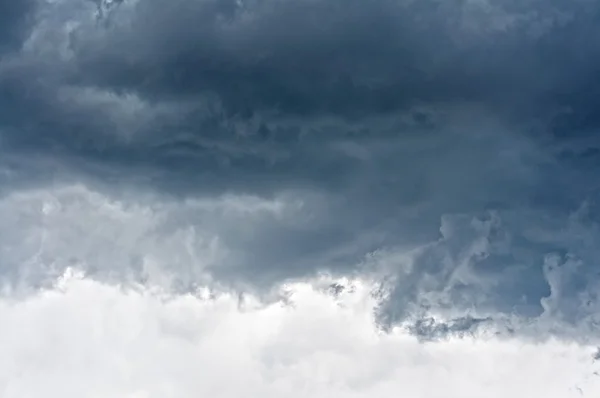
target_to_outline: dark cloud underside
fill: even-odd
[[[20,189],[78,182],[118,199],[130,188],[183,203],[185,198],[219,198],[221,194],[256,195],[270,200],[286,194],[304,202],[294,224],[272,217],[254,224],[209,213],[177,217],[183,228],[208,228],[234,255],[209,269],[218,281],[264,287],[287,278],[303,277],[324,269],[342,274],[383,272],[390,277],[382,316],[394,322],[423,314],[414,327],[416,332],[434,335],[469,330],[474,325],[513,316],[594,328],[599,303],[592,293],[598,286],[597,259],[600,148],[597,136],[599,4],[592,1],[521,1],[263,0],[249,1],[207,0],[5,2],[0,5],[0,192],[5,200]],[[437,311],[455,318],[454,323],[441,326],[426,316]],[[4,260],[6,274],[18,274],[18,261]],[[136,261],[123,254],[126,269]]]
[[[0,53],[18,48],[23,39],[25,38],[28,26],[28,18],[33,10],[35,4],[34,0],[25,0],[21,1],[8,1],[0,3]]]

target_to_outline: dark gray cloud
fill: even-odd
[[[416,314],[443,313],[451,319],[493,319],[511,316],[556,320],[563,325],[593,328],[598,300],[592,293],[596,287],[598,173],[600,144],[595,134],[599,60],[597,42],[599,6],[593,1],[368,1],[309,0],[303,1],[154,0],[94,1],[64,0],[0,6],[0,26],[4,55],[0,60],[0,165],[3,199],[24,188],[81,182],[119,200],[131,187],[173,200],[220,197],[221,193],[250,194],[271,198],[294,192],[307,206],[295,216],[308,222],[286,223],[271,217],[240,231],[240,221],[193,213],[175,217],[180,226],[209,228],[234,255],[208,268],[219,281],[265,286],[289,277],[301,277],[325,269],[335,273],[384,272],[392,277],[382,309],[392,323]],[[456,329],[421,323],[419,328],[440,334]],[[135,264],[125,252],[110,261]],[[4,269],[18,266],[19,256],[4,261]]]
[[[103,109],[73,109],[74,103],[56,103],[59,86],[90,87],[112,93],[133,93],[152,103],[168,101],[185,102],[191,114],[179,127],[186,130],[193,123],[198,136],[232,134],[221,122],[234,116],[242,121],[260,119],[249,129],[259,137],[284,136],[286,141],[295,136],[262,120],[268,115],[312,117],[326,115],[354,119],[409,110],[420,104],[429,107],[473,101],[526,123],[542,120],[544,130],[550,129],[564,135],[564,125],[584,130],[593,122],[594,75],[598,59],[594,44],[585,38],[594,35],[597,11],[592,4],[530,1],[516,5],[506,1],[484,2],[389,1],[357,2],[319,1],[297,2],[176,1],[166,8],[162,2],[148,0],[141,2],[116,2],[103,13],[102,24],[95,19],[95,4],[73,1],[46,5],[41,12],[37,39],[31,45],[33,50],[4,66],[4,87],[14,96],[4,111],[21,120],[24,106],[39,108],[50,128],[73,137],[75,144],[93,149],[108,137],[83,140],[71,130],[116,130]],[[417,121],[428,122],[423,114],[415,114]],[[81,24],[65,32],[74,19]],[[67,122],[63,113],[69,112],[69,126],[59,125]],[[213,108],[204,109],[208,97]]]
[[[585,67],[584,76],[594,60],[580,58],[581,49],[595,58],[593,46],[572,51],[572,43],[583,39],[583,30],[594,29],[594,12],[580,3],[570,6],[533,2],[518,6],[505,2],[450,2],[424,1],[408,2],[380,0],[368,3],[332,1],[283,2],[179,1],[167,8],[161,2],[145,1],[130,14],[115,14],[108,32],[80,32],[75,51],[81,73],[76,77],[83,82],[145,92],[149,95],[193,96],[203,92],[215,92],[230,112],[245,114],[265,107],[303,115],[316,113],[339,114],[346,116],[392,111],[422,102],[452,102],[469,100],[503,104],[514,109],[515,101],[529,105],[540,98],[558,102],[554,95],[568,96],[583,76],[572,78],[572,67]]]
[[[458,334],[462,336],[475,332],[478,327],[490,319],[477,319],[470,317],[458,318],[447,323],[439,322],[432,318],[418,319],[414,324],[409,326],[409,330],[415,335],[426,340],[435,340]]]
[[[432,110],[452,104],[475,103],[518,123],[514,128],[555,132],[559,136],[588,133],[594,125],[594,75],[598,59],[594,45],[586,37],[593,36],[597,12],[592,4],[531,1],[516,5],[506,1],[484,2],[387,1],[361,2],[314,1],[302,2],[177,1],[166,8],[162,2],[150,1],[106,3],[101,22],[96,19],[96,4],[77,1],[60,2],[40,7],[38,29],[27,49],[3,62],[2,84],[6,97],[3,119],[21,131],[4,137],[15,146],[63,148],[68,154],[125,159],[142,164],[171,148],[183,148],[190,153],[214,152],[214,147],[231,146],[232,137],[246,136],[236,149],[237,155],[253,153],[260,159],[247,159],[255,165],[270,154],[257,153],[255,146],[267,141],[273,146],[297,142],[299,135],[309,132],[327,136],[349,133],[347,125],[325,129],[309,121],[323,116],[363,122],[357,135],[397,135],[404,125],[382,132],[364,121],[375,115],[409,114],[418,125],[435,126],[427,114],[413,110],[419,106]],[[136,124],[136,116],[119,115],[127,95],[139,98],[146,107],[169,105],[162,113],[144,109],[146,123]],[[118,136],[139,134],[141,147],[125,147]],[[125,116],[133,119],[125,127],[117,126]],[[90,96],[106,96],[103,105]],[[231,150],[219,155],[231,159]]]
[[[29,27],[29,18],[34,9],[35,0],[24,0],[22,1],[8,1],[0,3],[0,54],[6,51],[14,50],[19,47],[26,36],[26,33]]]

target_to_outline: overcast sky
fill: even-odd
[[[145,397],[397,397],[591,397],[600,395],[600,202],[600,116],[600,4],[591,0],[21,0],[0,2],[0,395],[5,398]]]

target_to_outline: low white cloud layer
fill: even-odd
[[[253,297],[203,290],[195,294],[173,296],[144,288],[126,289],[93,281],[69,270],[53,287],[21,300],[4,296],[0,302],[0,395],[6,398],[63,398],[98,397],[131,398],[240,397],[353,397],[469,398],[544,397],[548,398],[593,397],[600,395],[599,363],[593,360],[594,348],[553,339],[532,344],[518,339],[498,340],[488,333],[462,339],[452,338],[433,343],[421,343],[398,327],[385,335],[374,324],[371,285],[365,281],[336,281],[346,287],[336,295],[325,289],[332,280],[325,278],[282,286],[281,293],[287,298],[266,305]]]

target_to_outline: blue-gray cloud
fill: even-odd
[[[0,54],[7,51],[13,51],[18,48],[26,36],[29,26],[29,18],[34,8],[34,0],[26,0],[15,2],[3,2],[0,6]]]
[[[390,0],[358,1],[318,0],[303,1],[151,0],[109,2],[63,1],[0,5],[0,140],[2,197],[24,187],[79,182],[117,198],[126,186],[180,200],[191,197],[219,197],[222,193],[251,194],[269,198],[294,191],[307,207],[297,216],[311,221],[299,225],[269,219],[254,226],[253,233],[239,232],[236,223],[212,220],[209,228],[237,255],[210,270],[219,281],[263,286],[326,269],[338,273],[385,271],[394,282],[387,289],[383,318],[396,322],[426,312],[446,313],[452,319],[492,319],[515,316],[594,328],[598,302],[593,292],[599,282],[596,266],[599,147],[596,116],[598,55],[597,44],[599,5],[589,1],[394,1]],[[438,333],[456,328],[418,323],[417,329]],[[177,219],[184,226],[204,225],[203,220],[188,215]]]

